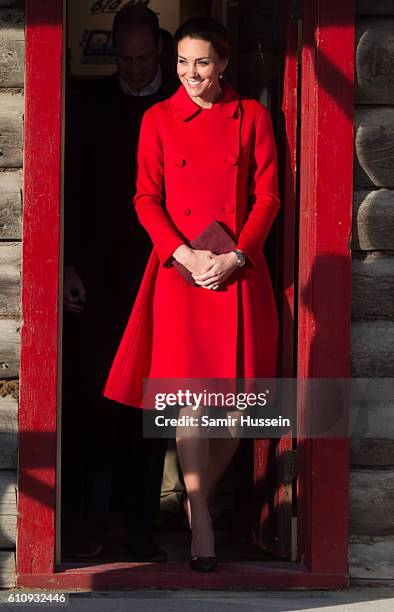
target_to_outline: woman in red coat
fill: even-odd
[[[253,99],[243,99],[221,79],[230,55],[227,34],[224,27],[213,19],[199,18],[190,20],[180,27],[175,36],[178,54],[177,70],[182,86],[169,100],[157,104],[145,113],[140,131],[137,184],[134,202],[139,219],[150,235],[154,246],[131,316],[112,366],[104,392],[106,397],[131,406],[143,407],[142,392],[143,378],[174,378],[274,378],[276,371],[278,320],[272,285],[263,252],[263,245],[280,206],[277,184],[277,158],[269,110]],[[214,539],[208,507],[208,497],[237,448],[238,439],[178,438],[178,455],[188,495],[192,533],[192,568],[208,572],[215,566]],[[209,250],[193,250],[188,244],[216,219],[236,239],[236,249],[218,256]],[[175,260],[183,264],[193,275],[196,286],[187,283],[171,263]]]

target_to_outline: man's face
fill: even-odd
[[[114,50],[118,72],[124,77],[131,87],[139,91],[150,84],[154,77],[157,71],[159,62],[158,49],[157,44],[151,31],[147,28],[119,30],[117,34],[116,44],[114,44]]]

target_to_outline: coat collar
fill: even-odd
[[[170,102],[177,115],[184,121],[200,113],[203,109],[192,100],[187,93],[185,88],[182,84],[174,95],[170,98]],[[213,106],[209,112],[214,111],[218,111],[228,117],[233,117],[238,107],[240,99],[239,94],[226,83],[223,83],[223,92],[220,100],[213,104]]]

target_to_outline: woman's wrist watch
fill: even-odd
[[[237,249],[236,249],[232,252],[236,255],[237,261],[237,267],[241,267],[245,265],[245,256],[243,252]]]

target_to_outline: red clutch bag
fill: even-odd
[[[218,221],[214,221],[200,234],[192,241],[189,243],[191,248],[201,250],[209,250],[218,255],[230,252],[236,248],[236,243],[221,225]],[[197,286],[189,270],[180,263],[174,260],[173,265],[190,285]]]

